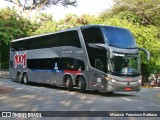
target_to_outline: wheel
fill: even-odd
[[[23,83],[22,77],[21,73],[18,73],[17,75],[17,79],[19,83]]]
[[[86,91],[86,85],[85,81],[83,77],[79,77],[79,85],[80,91],[81,93],[85,93]]]
[[[28,75],[25,73],[23,76],[23,82],[24,84],[28,84]]]
[[[66,87],[67,86],[69,91],[72,91],[73,89],[73,82],[71,77],[69,76],[67,76],[65,82]]]

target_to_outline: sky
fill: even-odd
[[[113,3],[112,1],[114,0],[78,0],[78,6],[76,7],[71,7],[65,8],[62,6],[54,6],[50,8],[45,11],[46,12],[53,15],[54,19],[58,20],[64,18],[66,14],[73,13],[71,14],[75,14],[79,16],[83,14],[97,15],[104,11],[105,10],[111,7],[112,7]],[[2,1],[0,2],[4,4],[0,4],[0,8],[8,6],[10,6],[12,5],[4,0],[0,0]]]

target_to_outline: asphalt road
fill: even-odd
[[[80,93],[77,89],[71,92],[64,88],[59,88],[51,86],[34,84],[27,85],[19,84],[18,82],[14,82],[9,79],[1,78],[0,79],[0,111],[160,111],[160,88],[144,88],[139,92],[126,92],[128,93],[120,92],[115,92],[114,94],[110,94],[102,93],[91,91],[86,91],[88,92],[84,94]],[[92,119],[99,120],[117,120],[121,119],[126,120],[140,120],[138,119],[147,120],[160,120],[160,117],[52,117],[54,118],[49,117],[48,118],[40,118],[42,119],[52,119],[75,120],[80,119],[85,120],[94,120]],[[39,118],[33,118],[36,120],[41,119]],[[31,118],[24,118],[29,120]],[[9,118],[4,118],[7,119],[11,119]],[[14,118],[15,120],[18,118]]]

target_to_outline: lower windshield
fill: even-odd
[[[139,65],[140,67],[139,63],[140,65],[139,60],[139,56],[137,55],[132,55],[116,54],[118,55],[114,55],[112,59],[110,59],[109,64],[109,71],[114,74],[117,75],[126,75],[133,76],[140,75],[140,69]]]

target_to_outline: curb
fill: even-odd
[[[152,88],[160,89],[160,87],[154,87]]]
[[[10,79],[10,77],[8,76],[0,76],[0,78],[6,79]]]

